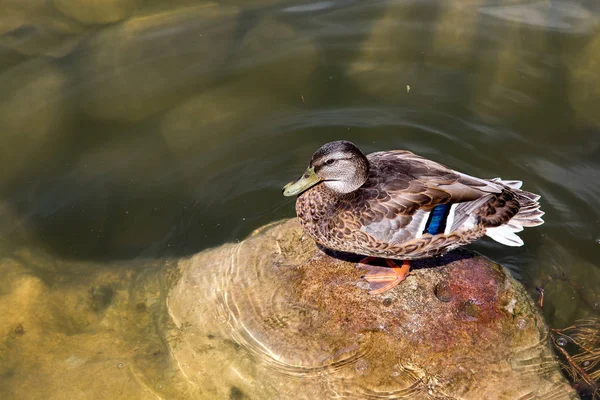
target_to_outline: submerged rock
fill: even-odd
[[[232,140],[237,136],[246,134],[244,130],[278,112],[288,110],[292,107],[278,102],[278,98],[267,91],[257,90],[254,82],[243,81],[233,84],[219,85],[203,91],[178,105],[164,115],[160,124],[160,129],[166,143],[182,159],[192,156],[196,157],[204,151],[213,154],[226,137]],[[208,168],[231,162],[226,156],[219,159],[208,162]]]
[[[86,114],[93,119],[121,122],[138,122],[156,113],[168,109],[216,79],[225,61],[235,34],[238,10],[232,7],[209,3],[150,14],[139,14],[123,23],[104,29],[80,50],[78,67],[84,89],[82,93],[81,104]]]
[[[86,27],[54,10],[50,2],[42,0],[30,0],[26,1],[16,0],[9,0],[1,2],[2,15],[0,15],[0,46],[6,47],[24,55],[44,55],[58,58],[69,54],[86,36]]]
[[[568,94],[570,103],[578,116],[592,123],[597,126],[600,126],[600,115],[597,110],[597,105],[600,100],[600,32],[598,32],[585,47],[582,52],[576,52],[571,59],[567,60],[567,64],[570,72]]]
[[[157,268],[150,262],[132,262],[109,265],[62,261],[39,252],[24,249],[16,253],[14,257],[0,257],[0,377],[0,398],[5,399],[155,399],[159,398],[184,399],[174,391],[164,393],[183,380],[168,370],[169,356],[157,335],[154,317],[162,307],[160,282],[157,278]]]
[[[506,22],[504,30],[499,32],[497,41],[487,46],[490,50],[479,64],[477,69],[478,74],[481,79],[479,85],[472,85],[470,109],[480,116],[495,121],[502,118],[515,120],[525,115],[530,115],[541,107],[540,100],[546,98],[549,94],[551,86],[547,83],[553,81],[554,71],[547,66],[553,63],[550,47],[551,43],[546,32],[533,29],[526,25],[516,22]]]
[[[419,65],[415,61],[420,53],[422,48],[418,42],[422,35],[411,31],[410,27],[398,22],[408,19],[409,10],[402,7],[393,7],[376,20],[368,31],[368,36],[362,44],[356,59],[348,66],[346,74],[357,86],[363,92],[378,99],[386,99],[389,101],[400,102],[407,96],[406,85],[418,87]]]
[[[263,88],[269,89],[286,96],[299,102],[301,96],[306,89],[306,85],[317,66],[318,60],[318,53],[317,46],[312,42],[310,37],[298,27],[282,22],[276,18],[268,17],[261,20],[249,30],[245,32],[232,57],[232,63],[227,67],[240,71],[245,77],[252,73],[255,90]]]
[[[53,158],[65,136],[64,129],[68,118],[67,111],[68,106],[63,94],[68,81],[66,74],[55,63],[34,59],[10,69],[0,75],[0,92],[4,96],[0,101],[0,135],[2,142],[0,149],[0,187],[16,179],[22,174],[46,167],[44,163]]]
[[[382,11],[380,16],[375,19],[353,61],[345,72],[360,91],[386,104],[403,105],[423,111],[447,112],[459,106],[477,117],[495,124],[505,118],[514,121],[544,120],[544,115],[549,112],[546,99],[564,84],[562,62],[556,52],[556,38],[548,32],[560,31],[578,34],[592,32],[598,21],[591,8],[580,5],[546,1],[502,2],[495,4],[482,0],[466,0],[459,2],[422,2],[417,6],[410,2],[390,2]],[[574,45],[575,51],[568,51],[571,46],[565,46],[573,76],[569,96],[576,111],[593,121],[597,102],[597,63],[598,45],[591,42],[586,50]],[[547,129],[543,129],[545,141],[548,137]]]
[[[67,16],[85,24],[105,24],[119,21],[131,15],[140,4],[142,0],[54,0],[53,4],[59,11]]]
[[[451,253],[441,258],[417,263],[417,268],[401,285],[379,296],[369,295],[360,276],[364,274],[353,262],[331,257],[319,250],[312,240],[305,238],[295,219],[262,228],[242,243],[225,245],[179,262],[180,278],[168,295],[168,311],[175,326],[167,336],[169,345],[180,369],[192,386],[202,388],[202,396],[225,399],[233,393],[252,398],[415,398],[508,399],[521,398],[558,399],[577,398],[560,372],[547,341],[547,332],[542,317],[522,286],[502,267],[480,256],[464,251]]]
[[[293,220],[266,226],[241,243],[221,246],[180,261],[133,260],[104,263],[61,260],[42,252],[22,248],[0,258],[0,392],[4,398],[58,399],[72,398],[199,399],[315,399],[319,398],[502,399],[563,399],[576,398],[561,374],[547,342],[547,333],[541,317],[521,286],[503,268],[482,257],[460,251],[436,260],[435,268],[424,262],[400,285],[384,295],[370,296],[363,287],[362,272],[352,263],[324,255],[310,239],[303,239],[299,224]]]

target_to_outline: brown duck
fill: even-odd
[[[520,190],[522,182],[496,179],[481,179],[455,171],[445,166],[403,150],[376,152],[365,156],[352,142],[336,141],[324,145],[314,153],[308,169],[299,179],[286,185],[283,191],[285,196],[297,195],[296,212],[303,228],[316,242],[329,249],[366,256],[360,263],[366,263],[372,258],[383,258],[391,268],[373,268],[365,277],[370,284],[373,294],[381,293],[392,288],[405,279],[410,269],[410,260],[440,255],[448,251],[487,236],[507,246],[521,246],[524,242],[515,234],[527,227],[543,224],[538,195]],[[402,260],[402,266],[398,266],[393,260]]]

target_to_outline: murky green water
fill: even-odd
[[[265,223],[294,215],[293,201],[281,196],[281,187],[303,170],[314,150],[327,141],[344,138],[356,142],[365,152],[404,148],[477,176],[524,180],[524,189],[541,194],[546,224],[520,234],[527,246],[514,249],[484,240],[472,248],[504,264],[535,294],[535,286],[545,286],[544,312],[550,326],[564,327],[578,318],[600,315],[600,6],[594,1],[372,1],[226,1],[211,3],[190,0],[169,2],[129,0],[103,2],[10,0],[0,3],[0,216],[0,302],[7,311],[5,328],[0,328],[0,390],[13,396],[36,381],[33,397],[60,390],[61,375],[49,368],[35,371],[42,355],[61,343],[102,329],[125,330],[130,344],[151,336],[148,320],[159,325],[164,284],[154,274],[168,260],[242,238]],[[158,338],[148,340],[137,365],[152,365],[150,375],[168,379],[168,362]],[[108,304],[123,301],[123,316],[101,314]],[[134,349],[107,336],[105,350]],[[74,366],[93,346],[64,357]],[[135,297],[142,288],[152,287],[153,299]]]

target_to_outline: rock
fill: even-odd
[[[255,8],[271,6],[277,5],[281,5],[282,1],[280,0],[249,0],[245,1],[235,0],[219,0],[220,3],[234,5],[238,6],[242,5],[246,8]]]
[[[514,121],[524,117],[530,119],[533,114],[542,107],[540,101],[548,96],[553,88],[547,83],[553,80],[553,70],[546,65],[551,63],[552,53],[548,48],[550,44],[547,33],[540,30],[533,30],[517,22],[505,22],[506,28],[495,36],[502,38],[496,43],[490,43],[489,48],[493,49],[481,58],[477,72],[480,79],[477,84],[472,85],[471,101],[470,108],[477,114],[495,123],[504,118]]]
[[[389,102],[400,102],[407,97],[406,85],[410,85],[414,89],[419,88],[419,66],[417,61],[422,51],[418,38],[407,26],[398,22],[409,18],[410,10],[406,7],[391,7],[367,29],[368,36],[362,44],[356,59],[348,67],[346,74],[357,84],[361,91],[378,99],[385,99]]]
[[[44,238],[45,244],[63,257],[96,259],[133,257],[145,252],[160,252],[174,225],[181,216],[182,208],[181,201],[190,192],[173,165],[176,161],[160,136],[148,134],[144,127],[140,127],[141,135],[130,132],[126,135],[104,135],[97,145],[80,152],[76,160],[70,161],[68,171],[52,180],[52,189],[36,192],[37,204],[53,204],[52,219],[36,213],[29,218],[35,223],[38,234]],[[86,134],[94,136],[89,129]]]
[[[183,160],[190,156],[195,156],[204,151],[214,156],[215,149],[229,142],[223,138],[233,138],[242,134],[259,119],[268,119],[272,113],[282,112],[286,106],[276,97],[258,87],[254,86],[252,82],[245,81],[230,83],[209,88],[183,102],[165,114],[160,123],[160,130],[168,146]],[[207,167],[229,161],[216,159],[208,163]]]
[[[67,116],[67,109],[64,97],[67,78],[63,71],[53,63],[36,59],[18,65],[0,75],[0,134],[2,141],[0,148],[0,187],[23,174],[36,168],[41,169],[45,167],[44,162],[56,156],[54,152],[60,145]]]
[[[545,115],[562,109],[562,107],[549,108],[547,99],[555,94],[562,84],[562,62],[558,54],[562,49],[557,51],[556,40],[549,32],[560,31],[576,36],[592,32],[598,24],[598,18],[592,8],[575,2],[532,1],[515,3],[483,4],[477,8],[479,25],[473,24],[475,29],[485,23],[485,34],[480,34],[479,41],[472,44],[479,47],[471,51],[477,54],[477,81],[472,86],[470,109],[495,123],[505,118],[513,122],[524,118],[532,132],[543,131],[544,140],[548,140],[548,133],[546,127],[539,129],[531,128],[531,120],[544,120]],[[586,88],[595,86],[587,80],[584,85]],[[579,48],[574,59],[581,60]],[[473,63],[469,54],[466,59]],[[578,46],[565,46],[569,48]]]
[[[203,88],[217,77],[227,56],[235,33],[237,9],[210,3],[149,14],[139,14],[123,23],[103,30],[78,54],[81,63],[77,67],[82,81],[81,104],[86,114],[95,119],[128,123],[140,121],[156,113],[167,109]]]
[[[233,395],[251,398],[306,399],[339,397],[363,398],[373,394],[389,397],[464,399],[499,398],[577,398],[561,374],[547,341],[547,332],[542,317],[522,286],[502,267],[480,256],[464,251],[454,252],[438,259],[420,262],[404,283],[380,296],[369,296],[361,278],[364,271],[355,268],[354,263],[331,257],[321,252],[310,239],[305,238],[295,219],[263,227],[241,243],[221,246],[179,262],[180,277],[168,295],[168,308],[174,327],[167,335],[169,345],[181,371],[193,386],[203,388],[208,398],[226,398]]]
[[[553,321],[553,328],[563,328],[572,325],[575,321],[588,319],[600,310],[600,292],[597,288],[600,282],[600,269],[596,267],[594,259],[586,260],[578,250],[570,250],[553,239],[546,237],[543,245],[538,247],[536,258],[542,267],[533,269],[529,272],[535,272],[535,276],[527,280],[535,282],[535,286],[544,289],[544,302],[543,313],[547,320]],[[570,266],[568,275],[561,267],[568,264]],[[576,181],[575,177],[570,180]]]
[[[26,391],[28,399],[151,399],[158,398],[185,399],[172,388],[183,384],[179,377],[164,372],[169,356],[157,335],[155,314],[160,310],[159,299],[161,290],[155,266],[148,262],[111,265],[66,262],[30,251],[14,258],[0,258],[0,354],[0,391],[3,399],[21,398]],[[70,272],[66,274],[55,271],[44,276],[53,283],[49,286],[32,272],[38,263],[44,263],[45,267]]]
[[[436,23],[431,27],[434,29],[431,49],[424,54],[427,63],[446,68],[464,69],[473,63],[472,55],[478,39],[479,26],[478,22],[481,17],[478,9],[485,4],[485,0],[467,0],[454,3],[441,3],[436,15]],[[494,27],[487,27],[488,31]],[[484,48],[478,50],[483,53]]]
[[[7,350],[7,345],[10,340],[21,336],[26,332],[39,335],[41,330],[39,326],[34,327],[30,322],[43,314],[45,306],[45,297],[48,292],[47,286],[38,278],[28,273],[26,269],[17,262],[10,260],[0,264],[0,274],[2,278],[0,285],[0,306],[3,311],[0,320],[0,359]]]
[[[297,221],[291,220],[265,226],[241,243],[223,245],[178,262],[143,260],[97,263],[68,261],[22,248],[12,258],[0,257],[0,392],[6,398],[19,398],[26,388],[29,399],[102,398],[169,399],[259,398],[264,399],[364,398],[371,394],[393,398],[523,398],[576,398],[561,375],[547,343],[544,322],[523,289],[503,268],[469,252],[452,253],[438,260],[435,268],[424,261],[401,286],[380,296],[370,296],[362,286],[361,273],[352,263],[322,254],[311,240],[304,239]]]
[[[194,166],[204,163],[203,170],[205,176],[211,176],[224,168],[231,169],[231,161],[225,155],[231,151],[231,141],[248,140],[248,131],[258,126],[271,126],[278,120],[282,120],[303,105],[304,95],[309,103],[311,98],[305,91],[306,82],[317,66],[317,48],[297,28],[271,17],[265,17],[246,31],[241,31],[245,26],[240,27],[239,42],[235,42],[224,66],[227,70],[227,80],[196,91],[197,93],[165,113],[160,122],[161,132],[166,142],[182,161],[195,157]]]
[[[570,103],[578,116],[583,119],[600,127],[600,114],[597,106],[600,101],[600,33],[597,33],[589,42],[585,47],[582,52],[574,52],[566,62],[569,70],[568,82],[568,96]]]
[[[253,75],[252,81],[257,88],[269,88],[278,93],[285,94],[289,98],[299,102],[304,92],[307,81],[315,69],[318,61],[316,45],[309,40],[309,35],[302,33],[298,28],[272,17],[264,17],[248,31],[244,33],[241,41],[232,57],[232,64],[228,66],[235,70],[240,70],[243,76]]]
[[[0,46],[0,71],[4,71],[13,67],[21,63],[25,60],[25,57],[14,50],[6,47]]]
[[[5,35],[0,38],[0,44],[15,50],[24,55],[44,55],[56,58],[61,58],[72,52],[79,44],[83,40],[84,36],[64,35],[54,32],[43,27],[33,27],[29,26],[20,28],[15,31]]]
[[[9,0],[2,3],[3,12],[0,18],[0,45],[7,47],[25,55],[44,55],[59,58],[68,54],[85,38],[87,30],[83,25],[66,17],[55,11],[47,1],[42,0],[21,1],[17,0]]]
[[[39,244],[38,237],[32,224],[29,218],[24,218],[13,205],[7,202],[0,202],[0,221],[3,221],[0,225],[0,254],[11,254],[13,250],[22,246],[26,243],[28,245],[35,244]]]
[[[557,54],[555,39],[548,31],[562,31],[579,35],[592,31],[599,22],[591,8],[562,2],[541,1],[492,4],[483,0],[466,0],[461,2],[425,3],[418,8],[412,3],[390,3],[367,31],[367,35],[355,59],[349,66],[346,73],[362,92],[386,104],[401,105],[421,111],[431,109],[456,115],[467,111],[495,125],[504,118],[518,122],[544,120],[543,115],[554,112],[546,100],[562,86],[562,61]],[[590,108],[594,101],[585,94],[593,91],[596,86],[583,79],[578,79],[579,83],[574,87],[572,97],[588,99],[579,101],[578,108]],[[590,65],[579,69],[594,72],[594,65],[585,60],[578,48],[569,55],[575,63]],[[588,54],[597,54],[597,49],[591,50]],[[415,14],[420,19],[415,23]]]
[[[85,24],[104,24],[116,22],[126,18],[131,15],[136,8],[141,4],[142,0],[54,0],[53,3],[57,10],[67,16]]]

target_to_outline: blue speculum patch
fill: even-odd
[[[428,233],[434,235],[442,232],[446,229],[446,224],[450,209],[450,205],[446,204],[440,204],[433,209],[430,214],[426,225],[423,233]]]

